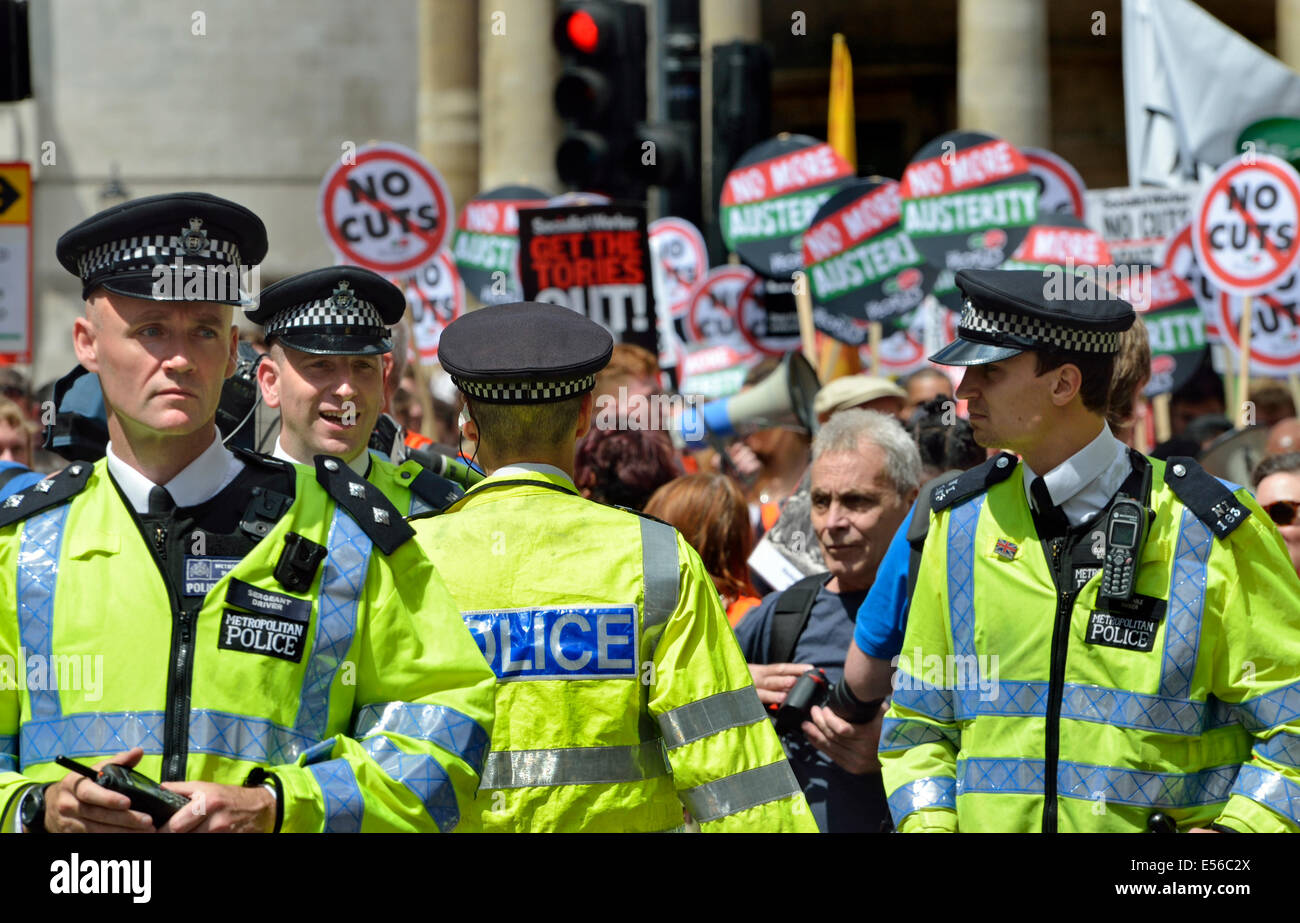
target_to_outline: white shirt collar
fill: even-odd
[[[537,473],[560,477],[568,484],[573,485],[573,478],[558,467],[543,463],[529,462],[517,462],[517,463],[500,468],[493,472],[492,477],[510,477],[528,473]]]
[[[177,507],[192,507],[207,501],[218,494],[236,478],[245,464],[224,446],[218,429],[211,445],[197,458],[165,484],[157,485],[117,456],[111,440],[106,447],[106,464],[111,475],[137,514],[148,512],[148,494],[154,486],[165,486]]]
[[[371,464],[370,453],[368,449],[355,457],[348,465],[358,476],[365,478],[368,474]],[[280,437],[277,437],[272,457],[295,464],[312,466],[311,460],[304,461],[293,457],[284,449]]]
[[[1042,476],[1052,501],[1063,510],[1073,526],[1087,521],[1106,508],[1123,483],[1131,468],[1128,459],[1127,447],[1112,434],[1107,425],[1103,423],[1100,433],[1086,446]],[[1038,476],[1026,462],[1023,485],[1027,499],[1032,509],[1031,483]]]

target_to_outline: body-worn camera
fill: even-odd
[[[884,699],[864,703],[854,695],[847,683],[832,684],[824,670],[815,667],[800,676],[779,707],[768,706],[775,709],[775,726],[779,735],[790,735],[800,732],[802,723],[809,719],[812,706],[824,705],[837,715],[850,723],[860,724],[872,721]]]

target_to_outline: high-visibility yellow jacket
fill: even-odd
[[[1095,614],[1101,573],[1084,583],[1070,609],[1061,603],[1025,497],[1022,466],[985,491],[936,490],[940,508],[932,517],[879,749],[894,823],[903,831],[1040,831],[1054,819],[1060,831],[1146,831],[1150,814],[1163,812],[1183,829],[1215,823],[1241,832],[1300,829],[1300,586],[1276,529],[1244,488],[1231,493],[1188,460],[1153,461],[1152,522],[1141,556],[1135,589],[1165,609],[1153,622]],[[1011,455],[982,466],[1010,467]]]
[[[681,827],[683,803],[705,831],[816,831],[816,826],[770,722],[766,718],[715,589],[696,553],[674,529],[661,523],[581,498],[570,479],[559,473],[508,468],[485,479],[444,515],[410,520],[419,541],[443,573],[481,650],[497,675],[497,719],[478,797],[462,828],[492,831],[663,831]]]
[[[60,753],[89,764],[138,744],[146,753],[137,770],[159,780],[164,762],[184,766],[182,778],[240,785],[256,767],[271,771],[281,781],[284,831],[450,830],[471,802],[492,726],[494,679],[432,564],[410,538],[384,553],[394,536],[349,514],[304,466],[294,466],[293,502],[245,557],[207,589],[196,618],[187,620],[103,464],[72,466],[52,482],[85,481],[69,498],[0,529],[0,828],[11,831],[19,794],[32,783],[58,780],[67,772],[52,761]],[[289,592],[275,574],[291,532],[322,547],[323,555],[303,592]],[[341,466],[350,479],[342,492],[357,509],[409,535],[396,511],[386,512],[378,493]]]

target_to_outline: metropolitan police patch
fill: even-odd
[[[1149,652],[1153,650],[1159,620],[1155,618],[1094,610],[1089,617],[1085,638],[1087,644],[1097,644],[1139,652]]]

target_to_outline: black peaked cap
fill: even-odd
[[[954,277],[965,298],[955,341],[929,357],[938,364],[968,366],[1004,360],[1026,350],[1050,348],[1085,354],[1110,355],[1119,350],[1119,334],[1131,327],[1137,314],[1128,302],[1105,291],[1098,283],[1085,277],[1071,277],[1067,270],[1055,266],[1047,270],[962,270]]]
[[[466,396],[489,403],[523,404],[555,402],[586,393],[594,388],[595,374],[609,364],[614,342],[609,332],[583,315],[568,308],[547,303],[523,302],[485,307],[458,318],[443,331],[439,345],[439,362]]]
[[[405,295],[397,286],[370,270],[351,266],[336,266],[305,272],[273,283],[262,291],[257,307],[245,310],[249,320],[264,326],[267,340],[277,339],[287,346],[314,354],[364,355],[386,353],[393,349],[389,327],[400,322],[406,307]]]
[[[182,192],[149,196],[117,204],[86,219],[62,235],[56,244],[56,256],[65,269],[82,279],[84,299],[100,286],[114,293],[153,300],[186,300],[182,286],[168,285],[174,295],[160,294],[159,276],[154,267],[177,265],[233,271],[236,282],[241,269],[261,263],[267,252],[267,234],[262,220],[252,211],[232,201],[201,192]],[[206,287],[200,300],[231,304],[243,303],[236,286],[224,286],[217,290]]]

